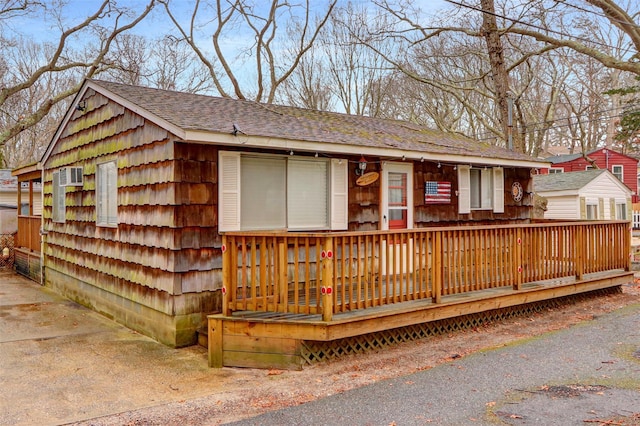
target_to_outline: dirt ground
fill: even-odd
[[[621,293],[576,302],[529,316],[486,325],[482,327],[397,345],[386,349],[305,367],[303,371],[257,370],[245,370],[242,378],[248,379],[241,387],[195,399],[191,399],[93,420],[81,424],[101,425],[122,424],[134,425],[189,424],[217,425],[255,416],[268,411],[296,405],[373,383],[385,379],[399,377],[430,368],[477,351],[503,346],[522,339],[528,339],[544,333],[569,327],[631,304],[640,303],[640,279],[636,278],[635,282],[624,286]],[[639,418],[635,415],[625,419],[610,419],[614,424],[627,425],[637,424]]]

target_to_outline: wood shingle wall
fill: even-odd
[[[219,309],[219,300],[214,291],[220,287],[220,262],[216,247],[214,201],[216,175],[215,162],[217,151],[207,147],[177,142],[175,136],[119,105],[94,92],[88,92],[85,97],[86,110],[74,112],[44,167],[44,175],[45,271],[46,283],[70,297],[171,346],[184,346],[195,342],[195,330],[204,323],[205,315]],[[98,164],[115,160],[118,165],[118,227],[96,226],[96,170]],[[54,172],[65,166],[83,166],[83,186],[66,188],[66,210],[64,223],[52,222],[52,177]]]

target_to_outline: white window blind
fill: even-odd
[[[288,229],[305,229],[322,228],[327,226],[328,208],[327,204],[328,198],[328,163],[324,161],[311,161],[290,159],[287,163],[287,197]]]
[[[241,156],[241,229],[249,230],[270,229],[286,229],[286,210],[287,206],[286,195],[286,186],[287,180],[285,159],[280,157],[266,157]]]

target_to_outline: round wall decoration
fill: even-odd
[[[512,185],[512,189],[511,189],[513,200],[517,202],[521,201],[523,197],[524,193],[522,185],[518,182],[514,182]]]

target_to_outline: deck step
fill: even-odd
[[[208,327],[206,326],[202,326],[204,327],[200,327],[197,331],[197,344],[205,348],[208,348]]]

